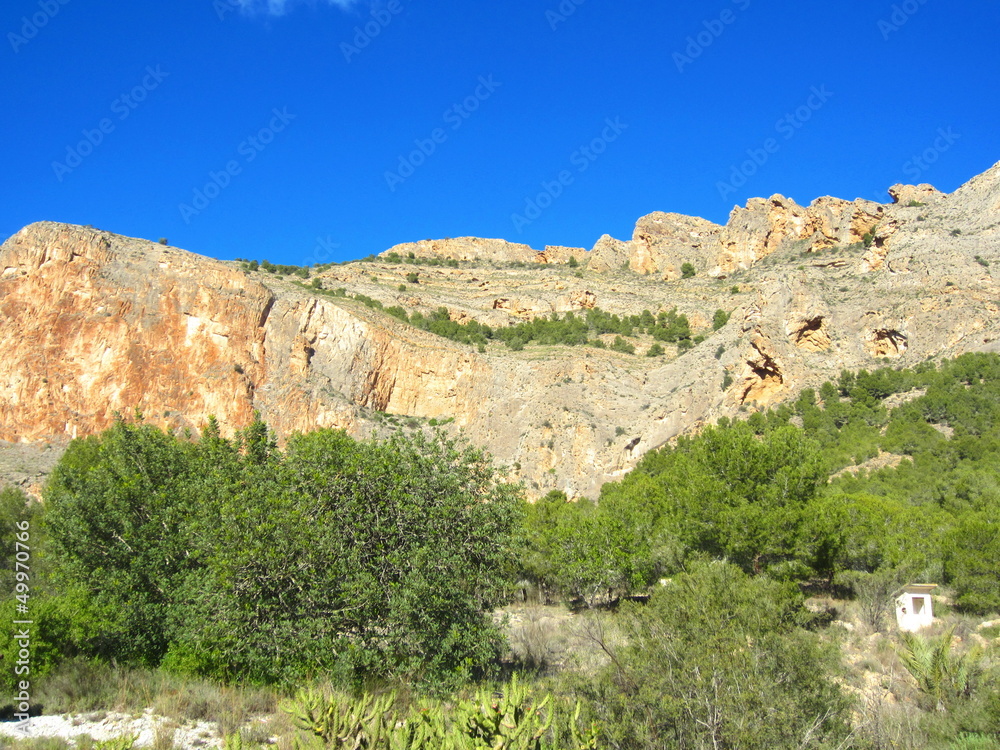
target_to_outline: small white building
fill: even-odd
[[[933,620],[933,614],[931,592],[938,584],[908,584],[900,589],[895,595],[895,606],[896,618],[899,628],[904,631],[914,632],[931,624]]]

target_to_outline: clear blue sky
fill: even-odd
[[[720,223],[746,198],[782,193],[804,204],[823,194],[888,200],[884,190],[895,182],[929,182],[948,192],[999,160],[1000,4],[978,0],[767,2],[760,0],[693,0],[683,3],[589,0],[517,0],[513,2],[446,2],[442,0],[176,0],[166,3],[96,3],[83,0],[7,0],[0,11],[0,90],[3,94],[0,237],[38,219],[72,222],[154,239],[218,258],[247,257],[296,264],[358,258],[405,241],[468,235],[508,238],[541,249],[546,243],[590,247],[603,232],[628,239],[637,218],[656,209],[698,215]]]

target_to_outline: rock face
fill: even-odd
[[[865,236],[883,220],[884,206],[860,199],[852,202],[828,197],[819,198],[806,208],[779,194],[767,199],[752,198],[745,207],[734,208],[726,225],[720,226],[703,219],[676,214],[654,213],[638,219],[631,242],[624,242],[604,235],[591,251],[589,269],[597,271],[615,270],[626,264],[635,273],[655,275],[666,281],[680,279],[682,264],[690,263],[698,270],[719,278],[747,268],[778,250],[794,249],[803,253],[821,251],[832,247],[855,245],[863,242]]]
[[[0,337],[5,355],[0,362],[0,439],[17,442],[41,440],[58,434],[74,437],[108,427],[116,411],[130,414],[137,407],[149,412],[177,414],[195,422],[215,413],[225,423],[245,422],[253,413],[253,389],[265,376],[263,328],[275,299],[268,289],[223,264],[152,243],[127,240],[90,229],[45,223],[29,226],[6,241],[0,254]]]
[[[622,315],[678,310],[706,340],[684,354],[669,345],[665,356],[645,357],[651,337],[637,337],[634,357],[598,348],[530,345],[519,353],[492,343],[484,352],[423,332],[345,296],[320,296],[299,283],[141,240],[63,224],[35,223],[10,238],[0,250],[0,441],[39,446],[103,430],[115,416],[141,410],[148,421],[172,430],[199,429],[213,413],[228,432],[247,425],[256,409],[281,437],[320,426],[335,426],[362,437],[396,426],[425,430],[429,421],[446,422],[508,463],[536,496],[553,489],[594,497],[603,482],[622,475],[648,450],[722,417],[768,407],[849,369],[914,365],[929,358],[1000,349],[1000,295],[994,274],[1000,267],[1000,164],[947,196],[886,205],[821,197],[805,208],[779,196],[751,201],[721,227],[700,219],[659,212],[640,219],[630,242],[604,237],[589,251],[548,247],[543,256],[527,246],[470,238],[398,246],[374,261],[336,265],[320,275],[320,284],[427,314],[445,307],[451,320],[502,326],[543,315],[599,308]],[[458,268],[421,265],[419,283],[399,286],[414,266],[390,261],[389,253],[459,260]],[[711,322],[717,309],[731,314],[728,324],[713,332]],[[696,266],[695,278],[678,279],[683,262]],[[21,485],[37,484],[34,472],[21,471]]]
[[[412,253],[415,258],[438,258],[463,261],[518,262],[544,262],[539,260],[539,251],[523,244],[512,243],[499,239],[487,239],[471,237],[462,237],[440,240],[427,240],[397,245],[379,255],[384,258],[394,253],[406,258]]]
[[[932,202],[946,196],[929,184],[921,184],[917,186],[898,184],[891,186],[887,191],[892,198],[894,204],[901,204],[905,206],[911,206],[911,204],[926,203]]]

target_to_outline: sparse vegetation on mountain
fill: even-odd
[[[996,529],[1000,498],[994,490],[1000,480],[1000,361],[996,355],[967,355],[939,366],[842,374],[838,382],[822,386],[819,402],[809,389],[796,402],[733,424],[725,419],[696,436],[646,454],[635,470],[619,482],[605,484],[597,505],[559,503],[551,497],[529,514],[525,575],[549,591],[586,599],[601,591],[617,597],[630,595],[683,568],[687,556],[703,554],[725,558],[751,573],[796,581],[818,576],[856,584],[853,574],[896,573],[946,582],[956,590],[956,606],[976,614],[1000,610],[1000,551]],[[842,473],[829,484],[826,477],[877,456],[881,451],[906,457],[896,468]],[[927,391],[889,412],[882,403],[888,396],[918,389]],[[949,440],[933,424],[955,430]],[[587,563],[600,548],[601,562]]]

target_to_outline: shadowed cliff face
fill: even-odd
[[[541,259],[522,246],[467,238],[412,245],[415,256],[461,260],[460,268],[418,266],[379,260],[335,266],[320,274],[322,283],[425,314],[444,306],[453,320],[501,326],[552,313],[594,308],[626,315],[677,309],[706,340],[683,355],[668,344],[665,357],[642,357],[652,340],[638,339],[635,357],[590,347],[530,346],[518,353],[494,344],[484,353],[421,331],[350,299],[322,296],[282,279],[160,245],[85,228],[53,223],[32,224],[6,241],[0,255],[0,441],[55,442],[105,429],[117,413],[144,412],[148,421],[176,430],[199,430],[213,413],[228,433],[245,425],[257,409],[281,437],[322,426],[341,427],[360,437],[389,429],[392,414],[420,429],[431,419],[444,420],[515,468],[534,495],[556,488],[593,496],[602,483],[627,471],[645,451],[716,419],[766,407],[849,369],[913,365],[933,356],[952,356],[971,350],[1000,350],[1000,292],[992,274],[1000,267],[1000,167],[995,167],[949,196],[899,185],[893,195],[922,197],[890,205],[822,199],[805,209],[777,196],[736,210],[726,228],[670,213],[641,218],[629,243],[603,238],[593,251],[551,247]],[[710,321],[718,308],[732,314],[727,325],[713,332]],[[694,279],[678,279],[683,261],[699,269]],[[420,283],[399,285],[416,269]]]

